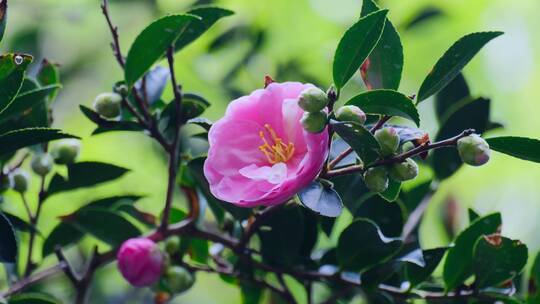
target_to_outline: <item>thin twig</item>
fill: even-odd
[[[118,29],[117,27],[113,25],[109,12],[109,9],[108,0],[103,0],[101,4],[101,7],[103,15],[104,15],[108,25],[110,31],[112,35],[113,41],[111,44],[111,46],[113,50],[114,55],[121,67],[124,68],[125,64],[124,58],[123,58],[120,46],[119,40]]]

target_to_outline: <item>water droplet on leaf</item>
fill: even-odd
[[[14,61],[16,65],[19,65],[23,63],[23,57],[21,55],[17,55],[14,57]]]

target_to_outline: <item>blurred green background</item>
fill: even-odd
[[[177,55],[176,74],[186,91],[199,93],[209,99],[213,105],[204,116],[213,120],[218,119],[231,99],[262,86],[264,75],[268,74],[278,81],[305,81],[328,87],[331,83],[331,66],[333,53],[341,35],[359,16],[361,0],[280,0],[264,1],[242,0],[204,1],[162,0],[111,0],[111,12],[114,23],[119,26],[124,55],[137,34],[152,20],[165,14],[185,11],[190,5],[212,3],[233,10],[236,14],[221,21],[207,34]],[[78,108],[79,103],[90,106],[97,93],[111,90],[112,84],[123,77],[113,57],[109,45],[111,38],[97,0],[11,0],[9,4],[8,28],[0,50],[25,52],[60,63],[63,87],[54,108],[55,126],[83,137],[82,159],[106,161],[130,168],[132,172],[118,182],[54,197],[46,204],[40,227],[46,236],[57,222],[57,216],[76,210],[80,205],[107,195],[134,193],[147,195],[138,206],[156,215],[161,211],[166,185],[166,162],[158,147],[142,134],[126,133],[111,133],[90,137],[94,125],[84,118]],[[540,35],[537,30],[540,26],[540,0],[456,0],[448,1],[426,0],[386,0],[379,3],[390,10],[389,16],[400,32],[405,52],[405,67],[400,91],[410,95],[415,93],[424,77],[438,58],[456,39],[470,32],[489,30],[501,30],[507,33],[489,44],[463,71],[474,94],[492,98],[492,118],[505,125],[505,129],[492,131],[493,135],[508,134],[540,138]],[[489,164],[481,168],[465,167],[444,183],[431,204],[421,227],[423,248],[449,244],[449,231],[460,229],[466,222],[466,207],[472,207],[481,213],[501,211],[503,215],[503,234],[524,241],[533,253],[540,249],[540,220],[540,167],[495,153]],[[93,303],[152,303],[149,291],[130,289],[119,276],[112,265],[98,273],[92,293]],[[240,294],[237,289],[222,282],[218,277],[198,274],[198,282],[192,290],[176,298],[174,303],[238,303]],[[434,136],[437,127],[431,102],[423,102],[421,106],[423,128]],[[61,297],[70,296],[72,291],[68,284],[47,284],[42,288]],[[17,196],[6,197],[5,209],[25,217]],[[363,90],[358,74],[344,94],[351,95]],[[228,30],[232,35],[216,42],[215,38]],[[449,213],[453,215],[449,229],[443,224]],[[89,248],[73,249],[71,255],[83,254]],[[419,15],[432,16],[420,22],[413,22]],[[170,99],[172,93],[167,86],[164,100]],[[182,204],[182,196],[177,194],[177,204]],[[56,262],[52,257],[46,263]]]

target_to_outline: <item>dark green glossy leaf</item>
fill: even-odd
[[[528,284],[527,303],[530,304],[535,304],[540,303],[540,253],[537,253],[530,271],[530,275]]]
[[[285,265],[289,266],[293,265],[299,257],[301,251],[304,238],[304,218],[303,214],[299,208],[295,206],[286,206],[268,218],[263,223],[264,229],[260,229],[258,233],[261,243],[261,253],[264,259],[269,263],[276,265]]]
[[[16,96],[23,82],[26,69],[33,59],[31,55],[17,54],[9,53],[11,54],[5,54],[0,56],[0,111],[3,111],[12,101]]]
[[[133,205],[137,201],[143,197],[138,195],[121,195],[117,196],[108,197],[104,198],[93,201],[85,205],[79,210],[88,209],[102,209],[113,210],[119,206],[127,204]]]
[[[387,12],[387,10],[380,10],[363,17],[345,32],[338,45],[334,56],[333,69],[333,76],[334,82],[338,90],[342,88],[360,67],[370,54],[377,44],[381,36],[384,29]]]
[[[528,251],[526,246],[519,241],[510,239],[499,235],[484,236],[479,238],[474,247],[473,270],[475,277],[475,286],[480,289],[487,287],[495,287],[512,279],[520,273],[527,262],[528,256]]]
[[[41,234],[36,228],[26,221],[17,216],[7,212],[3,212],[4,215],[9,221],[12,225],[14,229],[20,231],[24,232],[28,232],[33,231],[39,234]]]
[[[3,0],[0,4],[0,41],[2,41],[5,32],[7,21],[7,0]]]
[[[399,239],[393,238],[388,238],[384,236],[378,227],[373,221],[366,219],[356,219],[343,231],[338,240],[337,253],[337,258],[341,267],[344,269],[354,271],[362,271],[374,265],[385,261],[398,252],[403,242]]]
[[[422,267],[416,264],[408,263],[405,267],[406,276],[408,280],[413,287],[427,280],[439,264],[447,249],[448,248],[435,248],[422,251],[425,263],[425,266]]]
[[[31,109],[40,103],[44,103],[46,97],[56,90],[62,86],[59,85],[50,85],[39,88],[21,93],[15,98],[11,104],[6,107],[3,111],[0,111],[0,122],[2,122],[22,114],[22,113]]]
[[[241,296],[242,304],[259,304],[261,301],[263,297],[263,292],[264,290],[257,286],[254,286],[252,282],[246,281],[242,281],[240,284],[241,292]]]
[[[92,187],[102,183],[114,180],[122,176],[130,170],[115,165],[98,162],[78,162],[67,166],[68,170],[68,178],[66,179],[58,174],[54,175],[49,185],[47,193],[50,195],[65,191],[88,187]]]
[[[380,154],[380,148],[379,144],[372,134],[364,126],[351,122],[341,122],[331,121],[331,124],[334,130],[357,154],[364,163],[366,165],[370,164],[378,158]]]
[[[203,128],[208,132],[213,123],[212,121],[206,118],[197,117],[199,118],[194,118],[190,119],[185,123],[190,124],[194,124],[199,126]]]
[[[480,236],[495,233],[501,226],[501,216],[498,212],[478,219],[474,221],[471,225],[458,235],[454,243],[453,247],[449,249],[444,265],[443,276],[447,290],[452,290],[462,283],[472,274],[473,260],[473,253],[474,245]]]
[[[192,15],[170,15],[157,20],[152,23],[139,34],[132,45],[127,56],[125,66],[125,79],[128,86],[133,86],[137,80],[143,76],[152,66],[155,63],[163,57],[169,47],[175,43],[180,36],[189,33],[190,29],[194,24],[201,23],[200,18]]]
[[[402,191],[403,196],[403,202],[406,209],[409,214],[414,211],[428,193],[430,192],[432,182],[433,181],[429,180],[419,184],[412,188],[407,191]]]
[[[387,262],[379,265],[377,265],[361,274],[361,282],[364,287],[368,289],[373,289],[379,284],[387,280],[396,273],[400,271],[404,264],[403,262],[395,260],[391,260]]]
[[[175,51],[179,51],[202,35],[205,32],[214,24],[220,19],[234,14],[232,11],[223,8],[207,6],[195,8],[187,12],[189,15],[193,15],[201,18],[201,22],[196,22],[190,26],[190,30],[185,33],[181,35],[175,43]]]
[[[468,208],[468,211],[469,223],[471,223],[476,220],[476,219],[480,217],[480,215],[475,211],[471,208]]]
[[[60,85],[60,80],[59,65],[55,63],[51,62],[46,59],[43,59],[37,74],[36,77],[41,86],[45,87],[55,85]],[[48,96],[50,101],[54,100],[57,94],[60,87],[58,87],[51,91]]]
[[[374,194],[368,190],[364,183],[363,178],[360,174],[353,175],[347,175],[335,177],[330,180],[334,185],[334,189],[339,195],[343,203],[348,210],[353,214],[354,214],[362,202]]]
[[[79,138],[69,134],[63,133],[59,130],[55,129],[43,128],[27,128],[8,132],[0,135],[0,156],[17,150],[26,147],[37,144],[51,141],[64,138]]]
[[[370,63],[367,72],[367,80],[373,89],[384,88],[397,90],[399,87],[404,60],[403,55],[403,49],[399,35],[392,23],[387,18],[385,24],[383,32],[376,46],[368,57]],[[362,7],[361,16],[365,16],[371,13],[379,10],[379,8],[373,0],[363,0]]]
[[[374,222],[380,229],[385,236],[392,237],[399,237],[401,234],[404,222],[404,216],[402,206],[397,202],[389,202],[377,195],[374,195],[360,204],[354,215],[355,218],[366,218]]]
[[[17,256],[17,241],[14,230],[12,225],[3,213],[0,212],[0,262],[5,263],[15,263]]]
[[[80,230],[90,234],[114,247],[121,245],[126,240],[140,235],[139,229],[123,217],[113,212],[97,209],[89,209],[85,210],[82,210],[68,217],[63,218],[64,221],[74,226]]]
[[[509,136],[507,137],[500,137],[490,138],[486,139],[491,149],[511,156],[525,160],[531,161],[535,162],[540,163],[540,140],[522,137],[515,137]]]
[[[107,120],[103,118],[97,113],[89,108],[83,105],[79,105],[80,109],[87,118],[98,125],[98,128],[95,129],[92,134],[95,135],[113,131],[142,131],[143,129],[140,124],[134,121],[119,121]]]
[[[329,217],[336,217],[340,215],[343,209],[343,205],[339,196],[336,191],[328,187],[326,187],[319,182],[315,181],[307,186],[298,193],[298,196],[303,205],[307,207],[313,211],[321,215]]]
[[[396,201],[399,196],[399,195],[401,188],[401,182],[397,182],[397,181],[390,179],[389,184],[387,189],[379,194],[381,197],[390,202],[392,202]]]
[[[463,130],[471,128],[476,130],[477,133],[484,133],[489,123],[490,103],[490,99],[478,98],[476,99],[467,99],[461,102],[448,111],[446,118],[444,118],[436,137],[436,141],[443,140],[460,134]],[[457,171],[461,167],[462,163],[457,151],[453,146],[448,148],[438,149],[433,152],[433,167],[437,177],[441,180],[449,177]]]
[[[62,302],[55,298],[47,294],[41,293],[36,293],[32,292],[28,293],[17,294],[10,297],[7,303],[10,304],[61,304]]]
[[[448,111],[457,103],[462,100],[470,96],[470,91],[466,81],[462,73],[459,73],[452,81],[436,94],[435,99],[435,110],[439,123],[446,116]]]
[[[418,126],[420,123],[419,115],[415,106],[410,98],[403,94],[392,90],[373,90],[357,95],[345,103],[348,105],[354,105],[360,107],[365,112],[369,114],[378,114],[403,117],[412,121]]]
[[[80,230],[71,224],[65,222],[61,222],[55,226],[51,232],[45,240],[42,250],[42,256],[45,257],[54,252],[57,246],[61,248],[71,245],[78,242],[84,236],[84,232]]]
[[[501,32],[478,32],[476,33],[469,34],[461,38],[452,45],[436,63],[432,70],[424,80],[419,90],[418,95],[417,102],[421,102],[439,91],[455,78],[463,68],[480,50],[485,44],[494,38],[504,34]]]

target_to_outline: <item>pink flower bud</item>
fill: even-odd
[[[148,286],[152,285],[158,281],[162,272],[164,258],[157,245],[152,240],[145,238],[133,238],[124,242],[118,252],[117,256],[119,269],[124,278],[132,285],[138,287]]]

